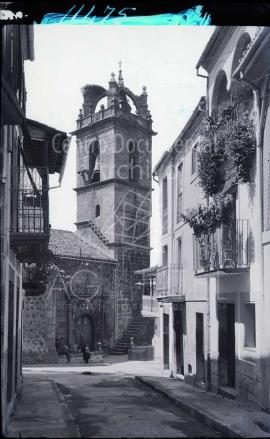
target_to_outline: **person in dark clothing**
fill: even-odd
[[[86,364],[88,364],[88,363],[90,356],[90,352],[88,346],[86,346],[84,351],[83,354],[83,358]]]
[[[59,354],[60,342],[58,337],[56,337],[55,344],[55,346],[57,354]]]

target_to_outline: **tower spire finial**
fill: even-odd
[[[119,61],[119,69],[118,82],[119,86],[124,86],[124,82],[122,72],[122,61]]]

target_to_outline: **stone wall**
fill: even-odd
[[[134,339],[134,344],[140,346],[152,346],[153,336],[154,338],[155,324],[155,320],[154,318],[150,318],[144,317],[146,318],[143,318],[142,324],[139,331],[136,335]]]
[[[26,296],[24,301],[23,318],[23,360],[24,364],[43,363],[48,363],[57,362],[57,358],[55,348],[55,320],[54,297],[51,293],[49,296],[47,291],[45,293],[39,296]]]

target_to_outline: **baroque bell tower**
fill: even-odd
[[[82,88],[83,102],[77,121],[77,129],[72,133],[76,135],[77,147],[77,185],[75,189],[77,196],[77,230],[80,235],[102,249],[106,248],[117,261],[114,281],[116,332],[116,339],[119,339],[131,320],[140,315],[141,295],[135,281],[134,271],[148,267],[150,262],[150,228],[152,181],[151,157],[152,136],[156,134],[152,129],[152,119],[148,108],[146,87],[143,87],[141,95],[136,95],[125,86],[120,62],[118,80],[112,72],[107,89],[99,85],[86,85]]]

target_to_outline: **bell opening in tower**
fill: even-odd
[[[90,181],[92,183],[99,182],[100,180],[100,154],[99,143],[100,142],[96,141],[95,142],[91,144],[89,152],[89,161]]]

